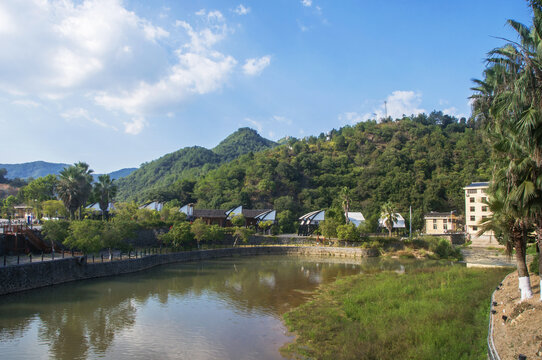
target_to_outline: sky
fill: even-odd
[[[395,117],[439,110],[458,117],[469,116],[472,79],[482,77],[487,51],[504,44],[500,38],[517,39],[505,21],[510,18],[530,25],[530,12],[524,0],[456,0],[452,1],[402,0],[377,1],[361,0],[278,0],[269,1],[191,0],[85,0],[2,0],[0,7],[0,163],[18,163],[38,160],[67,163],[85,161],[98,173],[133,167],[184,147],[197,145],[211,148],[240,127],[252,127],[265,137],[275,141],[287,135],[300,138],[385,115],[385,101],[388,115]]]

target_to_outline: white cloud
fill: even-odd
[[[126,133],[137,134],[147,126],[147,118],[158,113],[164,115],[188,97],[206,94],[220,89],[227,81],[237,62],[232,56],[217,51],[214,47],[230,33],[222,12],[202,10],[197,13],[202,17],[197,27],[178,19],[171,32],[125,8],[123,0],[51,0],[21,1],[13,0],[0,3],[0,66],[2,73],[0,80],[0,93],[15,97],[30,97],[53,102],[65,119],[74,119],[75,115],[102,126],[106,124],[87,113],[73,113],[73,99],[89,110],[96,105],[114,112],[112,117],[123,126]],[[12,98],[12,104],[33,106],[28,102]],[[176,49],[172,57],[171,48]]]
[[[68,121],[70,121],[82,119],[100,126],[106,128],[110,128],[114,130],[118,130],[115,127],[110,125],[105,122],[98,119],[94,117],[89,114],[88,110],[81,108],[73,108],[61,113],[61,116]]]
[[[242,4],[241,4],[237,6],[237,8],[233,11],[239,15],[246,15],[250,12],[250,8],[248,7],[246,7]]]
[[[365,120],[372,118],[380,119],[386,116],[391,117],[393,119],[400,118],[404,115],[408,115],[424,113],[427,111],[420,107],[422,100],[422,94],[414,91],[405,91],[397,90],[392,92],[392,94],[387,97],[386,102],[380,105],[380,106],[370,113],[365,114],[362,118]]]
[[[262,122],[257,121],[250,118],[245,118],[244,120],[250,124],[257,129],[259,133],[261,133],[263,128],[263,126]]]
[[[35,101],[26,99],[18,99],[20,100],[15,100],[11,102],[12,104],[27,107],[37,107],[41,106],[41,104]]]
[[[276,121],[276,122],[285,124],[290,125],[292,124],[292,120],[283,116],[274,115],[272,118]]]
[[[339,114],[338,119],[343,123],[354,124],[362,121],[366,121],[368,118],[356,112],[344,112],[346,113]]]
[[[253,58],[247,59],[244,65],[243,64],[243,69],[244,73],[251,76],[258,75],[268,66],[269,66],[271,61],[271,56],[267,55],[260,58]]]
[[[460,113],[456,107],[452,106],[448,108],[442,110],[443,114],[455,117],[459,119],[463,117],[467,117],[464,113]]]
[[[302,5],[306,7],[311,7],[312,5],[312,0],[301,0]]]

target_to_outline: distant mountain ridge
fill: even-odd
[[[14,164],[0,164],[0,169],[4,167],[7,171],[6,178],[10,179],[21,178],[21,179],[36,178],[46,176],[50,174],[58,175],[64,168],[70,166],[70,164],[58,163],[53,163],[42,161],[35,161],[31,162]],[[108,173],[112,179],[118,179],[127,176],[137,169],[135,168],[126,168]],[[100,174],[93,174],[95,181]]]
[[[149,200],[162,190],[169,187],[177,181],[185,179],[194,179],[221,165],[250,152],[257,152],[275,147],[277,143],[262,137],[253,129],[245,127],[239,129],[227,137],[211,150],[197,146],[183,148],[152,161],[141,165],[138,169],[128,176],[119,180],[119,189],[117,195],[117,200],[124,201],[130,200],[139,201]]]

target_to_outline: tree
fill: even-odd
[[[69,215],[66,210],[62,201],[56,200],[46,200],[48,201],[44,201],[41,205],[43,214],[49,218],[53,218],[66,217]]]
[[[528,209],[512,201],[506,192],[502,187],[503,182],[498,181],[493,183],[488,192],[491,196],[487,202],[492,214],[482,223],[478,234],[480,235],[487,231],[493,231],[501,244],[505,244],[507,253],[511,254],[514,248],[518,272],[518,276],[520,283],[521,301],[532,297],[532,293],[528,270],[526,262],[526,253],[527,235],[531,230],[529,218]]]
[[[108,174],[103,174],[98,177],[98,181],[94,185],[94,194],[98,201],[102,214],[102,219],[106,218],[109,206],[110,203],[115,196],[117,191],[117,187],[114,183],[114,179],[113,181]]]
[[[278,223],[280,230],[281,233],[293,233],[296,231],[295,226],[296,219],[292,211],[288,210],[285,210],[278,213],[277,216]]]
[[[72,221],[70,224],[68,237],[64,240],[63,244],[70,248],[75,248],[81,250],[84,254],[95,253],[103,248],[102,238],[103,234],[104,223],[100,221],[87,219],[79,221]]]
[[[193,234],[191,231],[191,225],[187,222],[181,222],[172,226],[172,228],[166,233],[159,236],[159,238],[162,242],[171,246],[176,249],[182,248],[186,248],[190,247],[194,239]]]
[[[70,223],[64,220],[54,221],[49,220],[44,222],[42,227],[42,231],[45,236],[45,239],[51,242],[53,249],[55,243],[59,244],[63,243],[69,235],[69,229]]]
[[[72,166],[65,168],[60,172],[57,187],[57,191],[58,195],[63,202],[70,215],[71,220],[75,218],[75,213],[79,208],[79,219],[81,219],[82,208],[90,195],[92,187],[91,185],[92,181],[91,170],[88,169],[88,164],[80,162]]]
[[[346,223],[347,224],[349,223],[349,219],[348,215],[350,207],[350,190],[346,186],[341,189],[341,195],[342,205],[344,210]]]
[[[29,182],[27,185],[20,189],[19,195],[28,205],[32,204],[37,218],[41,218],[42,212],[42,206],[43,202],[55,199],[55,191],[57,180],[55,175],[50,174],[46,176],[38,178]]]
[[[209,234],[209,226],[201,219],[197,219],[192,223],[191,227],[191,231],[195,238],[197,242],[197,247],[199,250],[200,246],[200,242],[207,240],[207,238]]]
[[[542,23],[542,7],[540,1],[529,2],[533,11],[533,22],[531,28],[513,20],[508,20],[508,24],[515,30],[519,38],[519,42],[507,40],[505,45],[490,51],[483,80],[475,80],[474,108],[478,117],[483,119],[487,138],[492,147],[494,159],[496,163],[493,179],[495,191],[492,196],[502,196],[502,206],[497,207],[502,214],[495,214],[495,222],[498,218],[510,228],[508,235],[516,245],[516,254],[523,252],[523,244],[519,243],[520,233],[525,231],[525,222],[530,219],[535,225],[539,253],[542,249]],[[524,259],[517,255],[518,271],[520,278],[520,287],[530,288],[528,273],[523,267]],[[522,291],[522,299],[529,294],[530,290]]]
[[[390,238],[392,236],[392,232],[394,223],[397,221],[397,216],[396,211],[394,206],[391,202],[387,201],[389,202],[384,203],[381,208],[381,218],[383,218],[385,227],[388,229]]]
[[[355,241],[361,240],[360,239],[360,232],[358,228],[353,223],[349,223],[347,224],[339,225],[337,228],[337,237],[342,240]]]
[[[233,236],[235,240],[233,246],[235,247],[237,244],[240,239],[243,243],[247,243],[252,235],[254,234],[254,230],[248,228],[242,227],[235,227],[234,229]]]
[[[231,222],[233,226],[239,227],[243,227],[246,225],[246,221],[245,217],[241,214],[239,214],[232,217]]]

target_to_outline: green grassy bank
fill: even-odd
[[[448,267],[434,267],[412,270],[406,274],[401,275],[391,272],[350,276],[323,287],[313,300],[285,314],[286,323],[289,329],[298,335],[297,340],[282,349],[283,354],[297,358],[338,359],[486,359],[486,342],[489,305],[491,293],[511,269],[469,269],[458,266]]]

